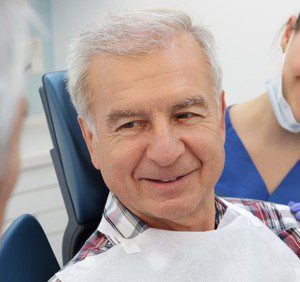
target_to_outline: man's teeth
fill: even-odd
[[[159,180],[162,182],[168,182],[176,180],[178,178],[173,178],[171,179],[167,179]]]

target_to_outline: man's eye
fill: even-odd
[[[118,130],[127,129],[137,129],[135,130],[141,129],[146,127],[146,123],[147,122],[138,120],[136,121],[131,121],[124,124],[119,127]]]
[[[126,129],[135,127],[136,125],[137,127],[137,122],[131,121],[132,122],[128,122],[122,125],[120,128],[126,128]]]
[[[194,114],[190,113],[184,113],[180,114],[176,116],[178,120],[179,119],[185,119],[190,118],[194,116]]]

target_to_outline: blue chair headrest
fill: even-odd
[[[47,73],[43,77],[43,83],[47,98],[51,114],[52,123],[52,127],[49,125],[52,137],[53,144],[59,155],[75,214],[78,223],[82,225],[86,224],[92,221],[99,221],[102,215],[102,210],[105,204],[107,198],[108,190],[99,171],[94,168],[77,120],[77,113],[74,108],[66,88],[66,71]]]

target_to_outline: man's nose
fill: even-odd
[[[172,165],[185,151],[185,146],[178,133],[175,128],[168,124],[162,125],[162,124],[154,129],[153,130],[152,135],[149,140],[149,144],[147,148],[147,158],[155,162],[160,166],[164,167]]]

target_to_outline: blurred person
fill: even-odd
[[[0,235],[3,222],[5,209],[10,195],[13,189],[17,179],[19,168],[19,144],[22,125],[26,110],[26,102],[23,90],[24,74],[28,57],[29,23],[38,20],[26,1],[0,0]]]
[[[180,11],[164,10],[147,10],[122,14],[111,14],[102,21],[97,21],[87,25],[72,43],[68,57],[68,89],[78,114],[78,120],[94,166],[98,169],[110,191],[100,224],[71,262],[53,277],[52,281],[258,281],[297,281],[300,277],[300,225],[291,214],[288,207],[265,202],[215,197],[214,188],[222,172],[224,164],[225,118],[226,105],[222,85],[222,73],[216,57],[212,34],[202,25],[194,25],[189,17]]]
[[[266,82],[266,92],[256,98],[245,103],[231,106],[227,109],[225,118],[226,124],[226,139],[225,146],[226,158],[224,170],[220,179],[216,186],[217,195],[224,196],[256,199],[283,204],[287,204],[291,201],[300,202],[300,15],[290,17],[285,26],[280,44],[283,56],[278,75],[274,78]],[[300,221],[300,204],[294,205],[290,205],[295,213],[299,212],[296,216]]]

